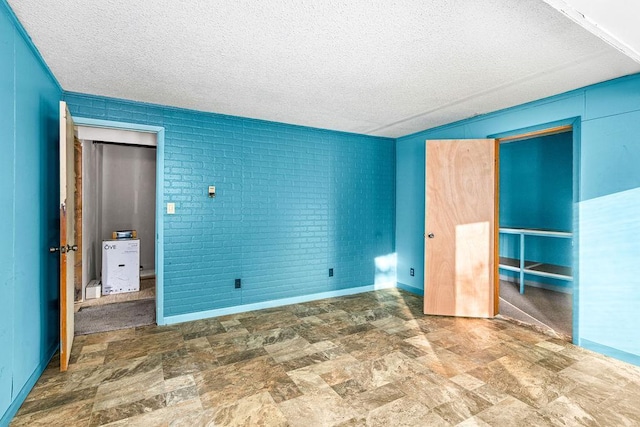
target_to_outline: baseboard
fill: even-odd
[[[312,294],[294,297],[261,302],[198,312],[164,317],[164,324],[168,325],[203,319],[244,312],[277,307],[307,302],[324,299],[350,295],[384,289],[395,288],[396,282],[386,282],[373,285],[364,286],[339,290]]]
[[[16,414],[26,398],[50,362],[59,347],[59,342],[56,342],[48,352],[48,356],[43,359],[33,372],[22,388],[18,393],[0,419],[0,426],[8,426],[10,422]]]
[[[597,353],[603,354],[633,365],[640,366],[640,355],[635,354],[626,352],[621,350],[591,341],[584,339],[579,339],[579,345],[584,348],[591,350]]]
[[[397,288],[401,289],[416,295],[423,296],[425,291],[421,288],[419,288],[399,282],[397,282],[396,287],[397,285]]]
[[[151,269],[147,270],[141,270],[140,273],[140,279],[143,279],[155,277],[156,275],[155,269]]]
[[[525,280],[525,286],[533,287],[553,291],[568,294],[573,294],[573,290],[571,287],[567,287],[557,286],[535,281],[529,280]],[[500,280],[519,285],[519,279],[516,277],[511,277],[506,275],[500,274],[499,278]]]

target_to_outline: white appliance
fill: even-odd
[[[102,247],[102,295],[106,295],[129,292],[139,291],[140,287],[140,239],[119,239],[117,240],[104,240]]]
[[[100,298],[101,294],[101,285],[99,281],[97,280],[93,280],[86,286],[85,293],[85,300]]]

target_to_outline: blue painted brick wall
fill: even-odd
[[[165,127],[164,203],[176,202],[176,215],[164,215],[165,244],[164,315],[170,316],[238,305],[374,284],[375,258],[394,252],[395,203],[395,140],[386,139],[193,111],[66,92],[65,97],[73,116],[144,124]],[[217,197],[211,200],[207,194],[208,185],[216,185]],[[242,278],[242,289],[234,289],[234,278]],[[328,278],[328,268],[334,268],[335,276]]]

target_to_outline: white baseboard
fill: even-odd
[[[156,274],[154,269],[150,269],[148,270],[141,270],[140,273],[140,278],[143,279],[153,277],[155,277]]]

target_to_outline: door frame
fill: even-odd
[[[572,231],[573,235],[572,258],[572,343],[578,345],[579,341],[579,217],[580,185],[581,165],[580,161],[581,145],[581,116],[565,119],[522,128],[515,129],[487,136],[489,138],[496,138],[499,143],[551,135],[568,131],[572,131],[572,191],[573,195],[572,218]],[[499,279],[498,281],[498,297],[499,295]]]
[[[164,314],[164,230],[163,224],[164,206],[164,158],[165,128],[164,127],[113,121],[73,116],[74,123],[78,126],[155,133],[157,142],[156,149],[156,207],[155,226],[156,230],[155,249],[156,293],[156,323],[159,325],[165,325]]]
[[[77,249],[77,237],[75,228],[76,222],[75,207],[76,183],[75,174],[75,143],[77,139],[75,135],[75,124],[66,102],[60,100],[59,107],[60,126],[59,131],[59,171],[60,175],[59,190],[59,215],[60,220],[59,227],[60,237],[57,248],[50,248],[51,252],[58,251],[60,256],[59,295],[60,329],[60,372],[67,371],[72,350],[75,333],[74,320],[75,286],[75,253]]]

